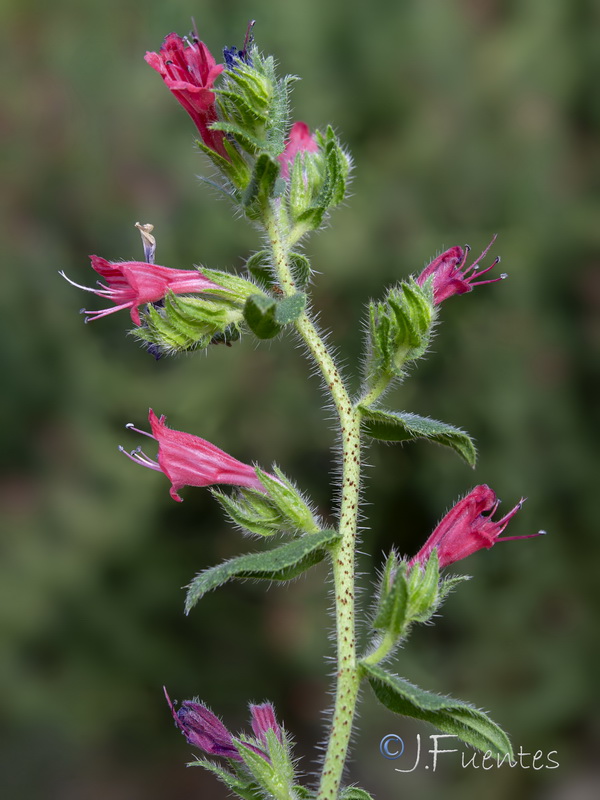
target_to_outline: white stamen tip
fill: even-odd
[[[129,429],[134,427],[134,423],[127,423],[125,426],[126,429]]]
[[[498,277],[503,280],[507,278],[508,278],[508,273],[503,273]]]
[[[546,535],[547,533],[547,531],[545,530],[539,530],[538,533],[538,535]]]

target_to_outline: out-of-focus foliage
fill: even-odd
[[[143,59],[171,29],[185,34],[192,15],[211,50],[241,42],[250,16],[261,48],[278,56],[281,71],[303,76],[294,91],[295,117],[314,127],[332,123],[355,157],[354,197],[333,215],[331,229],[308,243],[317,270],[315,303],[349,372],[358,357],[365,302],[448,246],[467,243],[482,249],[495,231],[508,281],[447,301],[429,359],[389,398],[401,408],[446,420],[471,432],[481,454],[474,473],[451,453],[419,442],[401,447],[373,443],[368,450],[362,601],[368,607],[370,581],[391,546],[412,554],[453,500],[477,483],[488,482],[508,504],[530,497],[514,524],[514,535],[545,528],[550,536],[482,551],[463,565],[475,578],[451,595],[434,627],[418,630],[400,656],[399,673],[432,690],[451,693],[485,707],[525,750],[558,750],[559,770],[464,770],[449,756],[434,775],[423,768],[402,776],[378,752],[379,739],[391,729],[409,742],[426,728],[400,722],[365,693],[351,776],[383,799],[398,796],[515,798],[572,797],[593,779],[590,755],[599,723],[591,711],[597,680],[597,387],[600,305],[598,168],[600,9],[592,0],[373,0],[365,2],[161,2],[5,0],[0,11],[5,82],[1,109],[3,289],[0,298],[3,349],[2,450],[1,666],[5,797],[57,799],[104,797],[156,800],[178,796],[222,796],[210,777],[182,767],[190,749],[172,728],[159,686],[164,682],[179,699],[198,694],[235,729],[243,725],[248,700],[272,699],[310,765],[328,697],[328,587],[321,567],[287,588],[229,584],[183,618],[183,586],[201,569],[252,548],[226,525],[208,491],[188,489],[183,506],[171,502],[165,477],[133,466],[116,449],[138,445],[123,424],[143,426],[149,405],[174,425],[209,439],[244,461],[276,462],[329,514],[332,434],[323,414],[318,382],[288,336],[256,345],[249,339],[190,357],[156,362],[124,332],[130,322],[125,312],[84,327],[77,309],[91,300],[59,279],[59,268],[82,284],[90,284],[89,252],[116,260],[142,257],[135,220],[154,223],[160,265],[231,268],[259,246],[252,228],[232,218],[226,201],[195,177],[211,170],[192,146],[194,126]]]

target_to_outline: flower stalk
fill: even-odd
[[[341,536],[340,541],[331,548],[331,554],[334,588],[337,650],[337,680],[335,700],[326,752],[321,775],[318,800],[335,800],[338,794],[350,740],[360,681],[356,655],[355,589],[355,557],[361,470],[360,413],[353,404],[341,375],[333,358],[308,313],[304,312],[295,322],[295,326],[319,369],[336,408],[340,427],[342,480],[338,530]],[[276,200],[267,216],[265,228],[272,251],[274,264],[282,291],[289,296],[297,292],[289,262],[290,244],[282,233],[281,206]]]

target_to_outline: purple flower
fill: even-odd
[[[176,724],[190,744],[200,749],[209,755],[219,756],[237,761],[243,761],[236,746],[236,740],[220,720],[203,704],[193,701],[186,700],[182,702],[179,709],[175,710],[165,687],[163,687],[166,699]],[[244,745],[269,762],[269,755],[258,744],[267,747],[267,731],[272,728],[281,742],[282,736],[280,727],[276,720],[273,706],[268,703],[258,705],[250,705],[252,728],[256,738],[256,744],[250,741],[241,740]]]
[[[487,485],[479,485],[457,503],[442,519],[420,550],[409,562],[409,567],[417,563],[425,566],[434,548],[437,548],[440,569],[466,557],[483,548],[491,548],[496,542],[529,538],[542,534],[543,532],[522,536],[499,538],[509,522],[522,506],[524,498],[509,512],[497,522],[491,519],[500,503],[495,494]]]
[[[490,271],[501,260],[498,256],[489,267],[479,271],[475,270],[480,261],[485,257],[497,237],[495,235],[489,244],[481,254],[469,267],[465,266],[469,251],[469,247],[454,246],[435,258],[423,271],[415,281],[422,286],[428,278],[433,276],[434,304],[439,304],[453,295],[470,292],[476,286],[503,280],[508,275],[502,274],[496,278],[485,280],[475,280]]]
[[[166,698],[175,722],[190,744],[210,755],[220,756],[238,761],[242,761],[230,733],[219,719],[205,705],[192,701],[186,700],[182,702],[180,707],[176,712],[165,687],[163,687]]]

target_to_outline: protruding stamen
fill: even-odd
[[[151,433],[138,429],[134,426],[134,423],[127,423],[125,426],[126,429],[134,431],[138,433],[146,436],[153,439],[155,438]]]
[[[82,290],[94,293],[98,291],[90,287],[86,287],[79,284],[70,279],[63,271],[59,271],[59,274],[64,278],[72,285]]]

